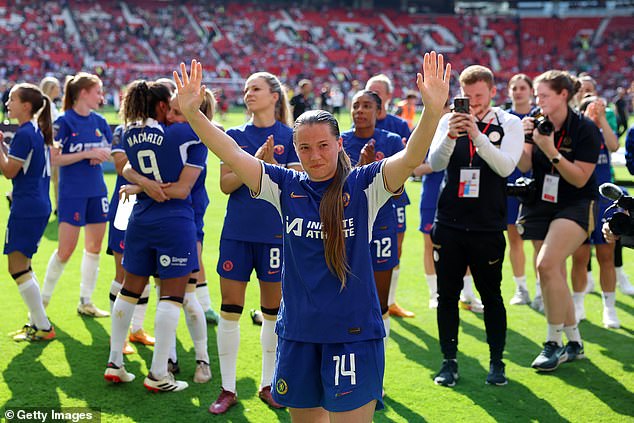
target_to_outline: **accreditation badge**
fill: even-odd
[[[458,193],[458,198],[479,198],[480,173],[480,169],[478,168],[469,167],[460,169],[460,175]]]
[[[553,203],[557,203],[558,199],[558,186],[560,177],[556,175],[550,175],[546,174],[544,180],[541,198],[544,201]]]

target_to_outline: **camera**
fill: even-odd
[[[611,232],[620,237],[622,246],[630,248],[634,248],[634,218],[632,215],[634,212],[634,198],[624,194],[620,187],[610,183],[604,183],[599,188],[600,193],[603,197],[613,201],[613,203],[604,213],[604,219],[608,224]],[[620,209],[628,212],[619,211],[612,213],[615,209]]]
[[[520,177],[513,183],[507,183],[506,188],[506,195],[511,196],[518,197],[519,200],[524,203],[528,203],[532,202],[535,198],[536,190],[535,180],[531,178],[525,177]]]
[[[548,136],[554,132],[555,128],[553,123],[549,120],[547,116],[543,115],[541,109],[537,109],[528,116],[535,118],[534,119],[534,125],[537,130],[541,135]],[[525,142],[533,144],[533,139],[532,134],[525,134]]]
[[[470,105],[469,98],[465,97],[457,97],[455,98],[454,99],[454,104],[453,111],[457,113],[470,113]]]

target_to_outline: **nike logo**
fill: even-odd
[[[268,273],[269,275],[273,275],[278,273],[281,271],[279,270],[273,271],[269,270]]]
[[[335,394],[335,397],[341,397],[349,394],[353,392],[351,389],[350,391],[349,391],[338,393]]]
[[[492,265],[500,261],[499,257],[498,259],[494,260],[489,260],[488,263],[490,265]]]
[[[301,198],[306,198],[309,196],[305,195],[302,195],[296,194],[293,192],[290,193],[290,198],[294,199]]]
[[[239,145],[239,146],[241,149],[245,149],[249,147],[248,145]]]
[[[388,262],[388,259],[381,259],[376,261],[378,262],[376,263],[380,264]]]

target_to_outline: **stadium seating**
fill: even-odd
[[[133,78],[166,76],[181,60],[196,57],[206,65],[208,77],[241,79],[258,70],[267,70],[278,75],[292,88],[301,77],[313,78],[317,90],[323,82],[340,83],[345,91],[353,79],[363,81],[373,74],[384,72],[395,80],[396,96],[401,96],[403,90],[412,88],[412,76],[419,65],[421,53],[432,48],[444,52],[457,71],[475,62],[492,67],[498,80],[499,102],[505,101],[505,83],[511,75],[521,71],[533,76],[550,67],[589,72],[597,78],[608,98],[617,86],[633,79],[634,17],[585,17],[561,19],[554,17],[432,16],[377,9],[370,14],[343,8],[318,7],[281,9],[275,5],[238,2],[226,3],[201,1],[179,2],[140,0],[85,2],[78,0],[34,0],[19,8],[14,2],[0,1],[0,34],[4,40],[0,74],[0,79],[29,80],[47,74],[63,75],[82,69],[96,72],[103,77],[107,89],[116,90]],[[80,37],[71,36],[73,24]],[[237,88],[227,94],[240,97]]]

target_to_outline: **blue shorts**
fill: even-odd
[[[282,245],[251,242],[226,239],[220,239],[219,258],[217,266],[217,273],[224,278],[239,281],[248,282],[254,268],[259,280],[267,282],[281,282],[282,256]]]
[[[590,233],[589,240],[589,244],[595,245],[606,244],[607,242],[604,237],[602,232],[602,228],[604,220],[603,216],[606,210],[612,205],[612,201],[607,200],[601,197],[598,201],[598,212],[595,217],[595,225],[594,230]]]
[[[172,218],[156,224],[144,225],[135,223],[131,220],[125,233],[125,246],[122,264],[127,272],[140,276],[150,276],[158,273],[160,279],[178,278],[199,270],[195,233],[195,226],[192,220],[184,218]]]
[[[197,241],[201,243],[202,245],[204,238],[204,233],[203,229],[204,225],[204,212],[201,214],[197,214],[195,211],[194,216],[194,220],[196,228],[196,235]]]
[[[518,198],[513,196],[507,196],[507,225],[515,225],[519,212],[520,202]]]
[[[114,252],[121,254],[123,254],[125,246],[124,237],[125,239],[125,231],[120,230],[114,227],[112,220],[109,224],[107,254],[111,254]]]
[[[382,391],[385,361],[383,340],[379,339],[350,343],[317,344],[291,341],[279,337],[276,358],[276,365],[272,386],[272,395],[277,402],[288,407],[297,408],[305,408],[322,407],[331,412],[351,411],[364,405],[373,400],[377,400],[376,410],[383,410]]]
[[[401,206],[395,206],[395,211],[397,219],[397,233],[402,233],[406,232],[406,214],[405,205]]]
[[[108,221],[109,202],[107,196],[102,197],[80,198],[60,198],[58,204],[58,221],[68,223],[74,226],[84,226],[88,224],[104,223]]]
[[[398,239],[396,230],[393,228],[384,230],[380,230],[374,227],[370,247],[372,259],[373,271],[382,271],[391,270],[399,264],[398,251]]]
[[[37,251],[41,239],[48,223],[48,216],[44,217],[30,218],[17,218],[10,214],[7,225],[4,249],[4,254],[8,254],[16,251],[21,253],[30,259]]]
[[[420,221],[419,230],[425,234],[430,234],[431,232],[435,217],[436,208],[420,208]]]

